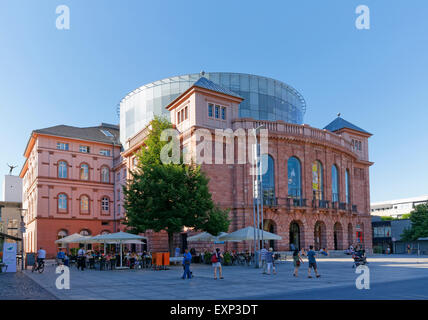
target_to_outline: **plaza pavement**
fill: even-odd
[[[352,266],[352,261],[351,257],[335,258],[324,258],[318,259],[318,266],[321,278],[307,278],[307,261],[301,266],[298,279],[292,276],[293,266],[290,260],[277,264],[277,275],[263,275],[260,270],[253,267],[239,266],[223,266],[224,280],[214,280],[212,267],[208,265],[192,264],[191,268],[195,278],[183,280],[181,278],[183,270],[181,266],[171,266],[169,270],[156,271],[148,270],[122,270],[106,271],[92,270],[78,271],[74,266],[70,271],[70,289],[58,290],[55,285],[55,281],[58,276],[55,272],[55,266],[47,265],[43,274],[33,273],[28,270],[23,272],[58,299],[84,300],[101,299],[135,299],[188,300],[255,299],[342,299],[385,299],[428,299],[428,290],[423,290],[412,295],[411,288],[401,296],[399,291],[392,294],[387,288],[393,284],[405,283],[426,284],[423,289],[428,285],[428,257],[402,256],[369,256],[371,295],[365,295],[355,287],[355,280],[358,276]],[[386,289],[374,295],[375,286],[382,286]],[[335,293],[323,296],[323,292]],[[44,300],[44,295],[39,297]]]

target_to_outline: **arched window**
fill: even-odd
[[[64,229],[62,229],[58,232],[57,236],[57,240],[61,239],[67,236],[68,236],[68,231]],[[66,246],[63,243],[59,243],[58,246],[58,248],[63,248]]]
[[[339,175],[338,170],[336,165],[332,165],[332,202],[339,202]]]
[[[109,183],[110,172],[109,168],[104,166],[104,167],[101,168],[101,182],[108,183]]]
[[[81,212],[89,212],[89,197],[85,195],[82,195],[80,198],[80,208]]]
[[[80,179],[83,180],[89,180],[89,168],[88,164],[81,164],[80,169]]]
[[[83,236],[90,236],[91,234],[90,230],[86,229],[82,229],[79,234]]]
[[[262,184],[263,194],[264,200],[269,202],[274,201],[275,195],[275,174],[274,161],[271,155],[263,155],[262,160],[263,158],[262,165],[262,173],[265,172],[262,176]],[[267,168],[264,167],[267,166]]]
[[[65,194],[59,194],[58,197],[58,209],[61,210],[67,210],[67,195]]]
[[[320,161],[317,160],[313,162],[312,167],[312,182],[313,196],[315,200],[324,200],[323,178],[323,167]]]
[[[293,156],[293,157],[289,158],[287,163],[288,171],[288,195],[294,198],[296,198],[300,199],[301,197],[301,166],[300,162],[297,158]]]
[[[346,169],[345,176],[345,181],[346,187],[345,185],[346,190],[345,188],[346,196],[346,203],[350,204],[350,186],[349,175],[349,171],[350,170]]]
[[[68,165],[66,161],[59,161],[58,166],[58,178],[67,178],[67,167]]]
[[[101,205],[102,211],[109,211],[109,198],[105,196],[106,197],[103,197],[101,201]]]
[[[107,230],[103,230],[101,233],[101,235],[110,234],[111,232]]]

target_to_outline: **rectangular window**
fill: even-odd
[[[105,149],[101,149],[103,150],[100,150],[100,155],[106,156],[110,156],[111,154],[110,150]]]
[[[217,105],[215,107],[215,118],[217,118],[217,120],[220,116],[220,107],[221,106]]]
[[[70,144],[66,143],[57,142],[57,149],[61,150],[65,150],[68,151],[69,149],[69,145]]]
[[[80,146],[79,149],[80,152],[86,153],[90,153],[90,149],[89,146]]]
[[[223,107],[221,109],[221,119],[226,120],[226,109],[227,108]]]
[[[213,104],[208,104],[208,115],[209,117],[213,117],[213,106],[214,108]]]
[[[185,110],[185,118],[187,121],[188,117],[188,108],[186,105]]]

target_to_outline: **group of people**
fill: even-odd
[[[215,248],[217,249],[212,253],[211,257],[211,261],[214,273],[214,278],[215,280],[220,279],[224,279],[222,272],[222,264],[224,257],[219,248]],[[191,269],[190,271],[190,266],[192,262],[192,254],[188,251],[187,247],[183,255],[183,259],[182,263],[184,272],[181,278],[184,279],[191,279],[193,276]],[[217,276],[218,273],[218,278]]]

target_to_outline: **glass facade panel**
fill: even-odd
[[[339,202],[339,179],[338,170],[336,165],[333,165],[332,168],[331,173],[332,171],[332,202]]]
[[[288,195],[291,197],[300,199],[301,197],[301,165],[299,160],[295,157],[290,157],[287,163],[288,173]]]
[[[276,196],[275,195],[275,174],[274,161],[271,155],[264,155],[261,157],[265,160],[262,161],[262,172],[264,172],[265,171],[264,166],[267,165],[267,169],[266,173],[262,175],[262,184],[263,194],[265,198],[271,199]]]

